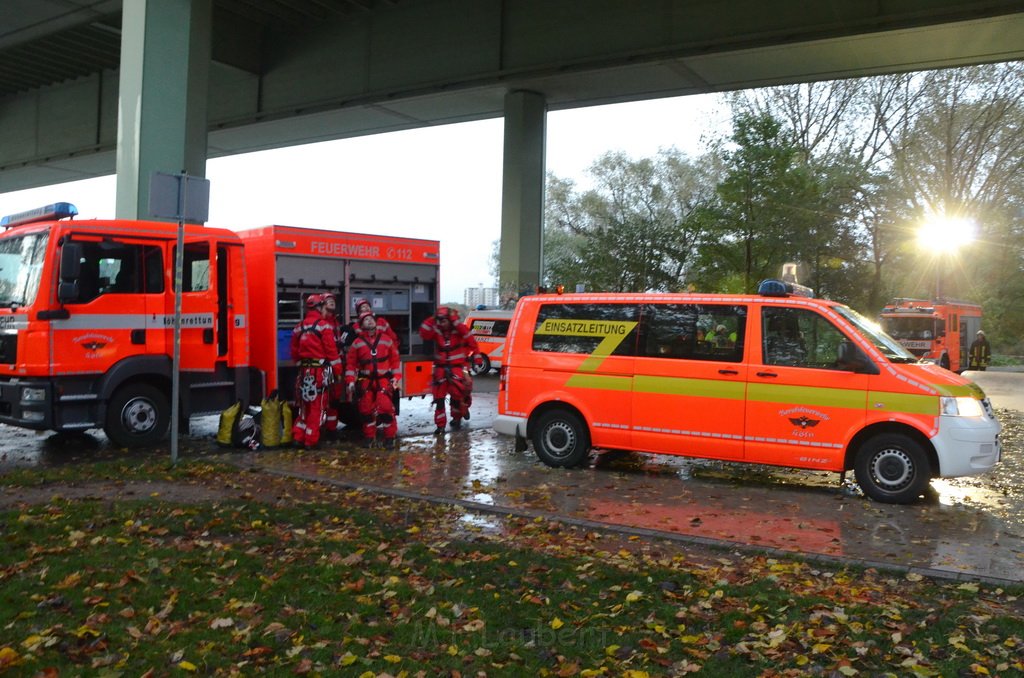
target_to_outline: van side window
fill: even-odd
[[[694,304],[654,304],[645,306],[641,340],[642,348],[641,355],[652,357],[738,362],[742,361],[747,312],[746,306]]]
[[[840,344],[846,340],[845,335],[832,323],[824,317],[810,310],[804,309],[765,306],[762,311],[762,347],[764,364],[824,369],[840,369],[838,362]]]
[[[546,352],[592,354],[605,340],[609,341],[603,348],[609,355],[628,356],[636,355],[639,309],[635,304],[545,304],[540,307],[532,342],[533,351]]]

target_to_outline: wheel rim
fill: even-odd
[[[552,422],[544,431],[543,439],[544,445],[547,451],[552,457],[559,458],[564,458],[570,455],[576,446],[577,440],[576,433],[572,426],[565,422]]]
[[[132,435],[144,435],[153,431],[157,423],[157,410],[155,404],[147,399],[139,397],[128,401],[122,409],[120,419],[125,430]]]
[[[912,483],[915,473],[914,464],[911,458],[904,450],[896,448],[889,448],[879,452],[872,460],[870,470],[878,485],[888,491],[897,491],[906,487]]]

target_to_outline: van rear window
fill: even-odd
[[[603,342],[608,341],[602,349],[607,355],[626,356],[636,355],[639,310],[637,305],[629,304],[543,304],[539,310],[532,345],[533,351],[546,352],[588,354],[594,353]]]
[[[507,336],[508,331],[510,324],[510,320],[504,319],[474,319],[472,323],[471,329],[475,335],[482,336],[488,336],[503,337]]]

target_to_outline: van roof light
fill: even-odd
[[[786,282],[776,279],[766,279],[761,282],[758,287],[758,294],[762,296],[775,297],[798,296],[813,298],[814,294],[811,288],[795,283]]]
[[[63,219],[76,216],[78,211],[74,204],[66,202],[59,202],[23,212],[4,216],[0,220],[0,227],[9,228],[34,222]]]

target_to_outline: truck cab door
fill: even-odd
[[[180,366],[182,371],[212,371],[217,357],[217,344],[215,332],[215,322],[217,310],[216,268],[210,241],[185,244],[182,277],[182,292],[180,350]],[[169,307],[165,322],[168,348],[173,346],[174,298],[173,293],[169,298]],[[176,256],[174,247],[171,256]],[[172,258],[172,268],[176,260]]]

